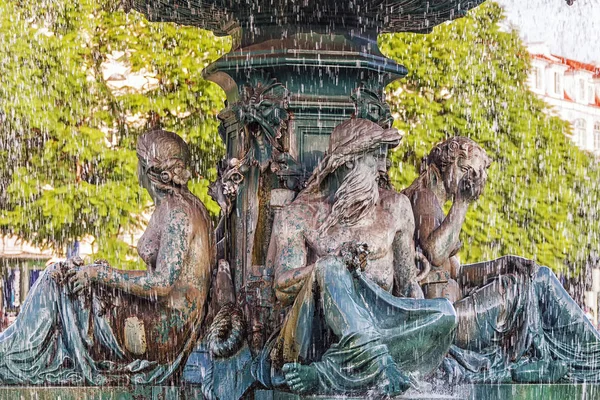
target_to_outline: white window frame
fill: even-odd
[[[598,152],[599,150],[600,152],[600,120],[594,122],[593,134],[594,140],[594,150]]]
[[[581,147],[585,147],[586,126],[586,122],[585,119],[581,118],[574,121],[573,122],[574,139],[577,146]]]
[[[534,84],[536,89],[542,89],[543,87],[543,71],[541,67],[536,67],[535,69]]]
[[[558,72],[554,72],[554,93],[558,95],[562,95],[562,89],[561,74]]]

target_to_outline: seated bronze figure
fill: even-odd
[[[286,319],[279,333],[267,348],[272,366],[282,374],[271,376],[272,386],[282,385],[295,392],[339,393],[377,391],[391,395],[405,391],[411,386],[412,374],[427,374],[439,365],[452,342],[456,319],[451,303],[445,299],[427,300],[410,299],[405,297],[423,297],[417,282],[413,237],[414,225],[410,204],[406,196],[390,190],[381,189],[378,184],[379,171],[385,170],[388,147],[396,147],[401,137],[396,129],[384,129],[372,122],[362,119],[352,119],[337,126],[332,133],[327,154],[316,168],[306,187],[290,205],[284,208],[274,224],[271,245],[275,247],[273,265],[275,273],[274,287],[278,300],[289,307]]]
[[[174,133],[158,130],[140,136],[137,146],[139,182],[151,195],[156,207],[147,228],[138,244],[139,255],[147,265],[146,271],[127,271],[114,268],[103,262],[86,265],[74,260],[49,266],[31,290],[15,323],[0,335],[0,384],[37,385],[76,384],[99,385],[114,383],[165,383],[185,361],[199,336],[211,280],[211,268],[215,257],[211,222],[204,206],[188,189],[190,153],[186,143]]]
[[[597,381],[600,376],[600,336],[579,307],[564,289],[551,270],[521,257],[507,256],[495,260],[460,266],[455,255],[461,247],[459,236],[468,206],[482,194],[490,161],[485,151],[472,140],[462,137],[455,137],[438,144],[424,160],[420,177],[403,192],[411,201],[416,224],[415,241],[432,265],[431,272],[422,282],[425,296],[429,298],[445,297],[453,302],[458,317],[455,344],[450,350],[451,357],[445,361],[453,372],[472,382],[515,382]],[[442,208],[448,199],[453,202],[448,215],[444,215]]]

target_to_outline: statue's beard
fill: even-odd
[[[330,214],[318,230],[322,233],[324,233],[337,223],[348,226],[354,225],[373,210],[379,199],[379,190],[377,176],[374,174],[372,169],[362,163],[356,163],[354,167],[345,178],[335,194],[332,209]]]

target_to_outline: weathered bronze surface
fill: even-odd
[[[453,301],[458,318],[455,343],[443,365],[454,381],[462,379],[472,382],[574,382],[597,381],[600,376],[600,336],[579,307],[569,296],[551,270],[521,257],[507,256],[491,261],[460,266],[455,256],[461,245],[458,238],[469,203],[477,199],[483,192],[490,160],[484,150],[469,138],[455,137],[437,145],[423,162],[421,175],[404,193],[410,198],[416,223],[415,241],[434,267],[422,283],[427,298],[445,297]],[[444,215],[442,207],[448,199],[453,202],[448,215]]]
[[[137,147],[140,184],[147,189],[156,205],[147,229],[138,244],[139,255],[147,264],[147,271],[124,271],[100,261],[87,265],[76,259],[49,266],[31,290],[15,323],[0,334],[0,383],[12,385],[37,385],[70,384],[104,385],[111,383],[166,383],[185,361],[200,334],[210,288],[214,249],[213,228],[205,207],[187,188],[189,153],[186,143],[176,134],[164,131],[152,131],[140,137]]]
[[[187,189],[188,146],[174,134],[154,130],[139,141],[140,183],[149,191],[157,207],[137,249],[149,268],[145,272],[125,272],[101,262],[85,265],[77,259],[50,267],[33,288],[16,323],[0,335],[0,384],[58,384],[157,383],[175,381],[187,358],[182,382],[199,385],[204,398],[238,399],[250,388],[277,388],[273,399],[301,394],[394,395],[409,389],[425,390],[420,381],[521,382],[594,381],[600,378],[600,342],[598,334],[548,269],[516,256],[461,267],[455,255],[462,248],[458,238],[469,205],[482,194],[490,161],[482,148],[466,138],[455,138],[438,145],[424,162],[421,176],[401,194],[392,190],[386,177],[386,154],[400,139],[382,90],[387,84],[406,75],[406,68],[383,56],[375,43],[379,32],[427,32],[439,23],[456,18],[482,2],[404,0],[332,2],[220,2],[134,0],[125,2],[154,20],[199,26],[234,38],[233,51],[208,67],[204,75],[224,88],[228,101],[218,130],[228,150],[211,193],[223,210],[214,234],[204,206]],[[453,203],[447,216],[441,207],[450,199]]]
[[[451,304],[446,299],[418,300],[399,297],[423,297],[416,278],[413,236],[414,224],[409,201],[405,196],[396,192],[379,188],[378,179],[381,170],[385,171],[388,146],[395,147],[402,137],[396,129],[384,129],[375,123],[364,119],[351,119],[337,126],[331,135],[327,154],[317,166],[306,187],[290,205],[284,207],[274,224],[271,244],[273,259],[268,261],[267,266],[273,265],[275,293],[282,306],[287,308],[286,318],[279,333],[264,351],[269,353],[262,359],[269,362],[276,373],[263,378],[265,384],[276,386],[284,384],[294,392],[338,393],[376,391],[390,395],[398,394],[408,389],[414,379],[409,373],[428,373],[437,367],[452,341],[456,320]]]
[[[475,0],[463,2],[456,1],[394,0],[357,0],[341,2],[322,2],[310,0],[298,3],[278,0],[274,1],[257,0],[249,2],[215,0],[209,1],[182,1],[129,0],[129,6],[145,14],[150,21],[174,22],[179,24],[196,26],[213,31],[219,35],[232,35],[240,28],[253,37],[263,36],[272,36],[281,37],[281,32],[293,34],[310,30],[321,33],[344,33],[354,31],[357,36],[369,31],[378,32],[428,32],[436,25],[462,16],[470,9],[482,3],[485,0]]]

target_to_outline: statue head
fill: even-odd
[[[176,134],[168,131],[160,130],[152,130],[140,136],[137,143],[138,169],[140,184],[150,191],[153,188],[164,191],[172,190],[177,187],[186,187],[191,174],[188,168],[190,161],[190,152],[188,147],[184,140]]]
[[[449,195],[453,196],[458,192],[459,185],[465,174],[469,173],[475,176],[483,175],[482,183],[485,184],[487,177],[487,168],[489,168],[491,161],[483,148],[479,146],[476,142],[468,138],[457,136],[446,140],[436,145],[429,154],[424,159],[421,166],[421,173],[432,174],[442,179],[445,191]]]
[[[324,232],[337,223],[342,223],[346,225],[353,225],[373,210],[379,199],[378,179],[381,171],[387,169],[387,149],[396,147],[403,136],[395,129],[384,129],[377,124],[365,119],[350,119],[335,127],[330,137],[328,150],[322,161],[318,164],[309,180],[304,193],[308,194],[324,191],[328,194],[335,190],[332,211],[319,230]]]

